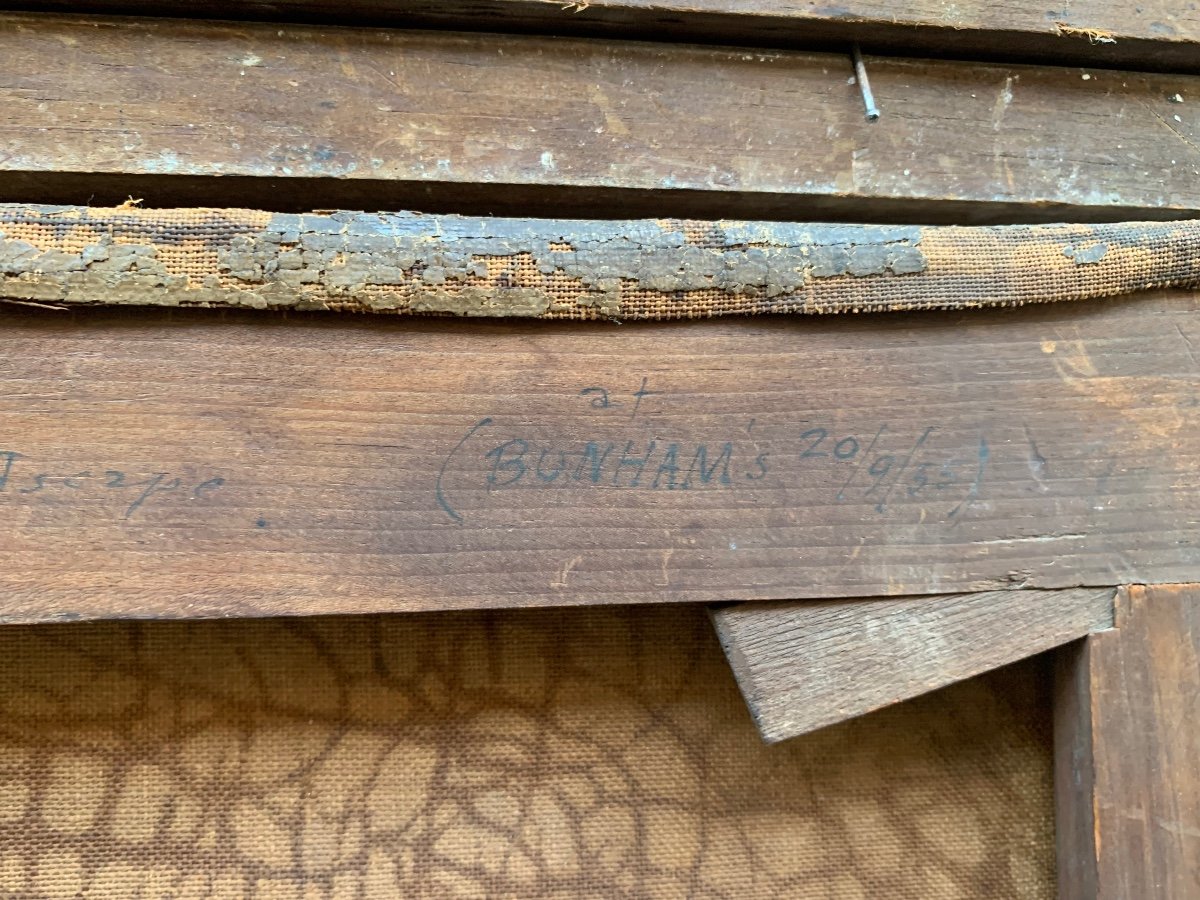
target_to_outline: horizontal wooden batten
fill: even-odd
[[[75,313],[12,309],[3,314],[0,346],[0,616],[13,622],[78,617],[258,615],[514,606],[906,595],[1200,578],[1196,509],[1200,509],[1200,293],[1178,292],[1002,311],[747,319],[653,325],[569,324],[147,310]]]
[[[245,205],[294,210],[317,205],[377,208],[432,204],[442,211],[536,214],[559,202],[554,214],[620,218],[636,215],[961,222],[1132,219],[1200,216],[1200,77],[876,58],[867,60],[883,119],[868,123],[845,55],[572,39],[253,24],[8,15],[0,29],[0,200],[103,202],[134,196],[153,206],[231,203],[231,190],[246,191]]]
[[[1200,71],[1200,14],[1194,6],[1159,1],[1133,5],[1112,0],[1047,9],[1046,5],[1027,2],[951,5],[935,0],[901,3],[896,0],[850,0],[836,6],[761,0],[458,0],[215,0],[201,6],[170,0],[27,0],[6,5],[42,11],[325,22],[532,32],[666,40],[684,40],[807,48],[828,47],[856,41],[906,54],[1018,59],[1171,71]]]

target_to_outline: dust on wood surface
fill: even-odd
[[[1063,900],[1116,900],[1135,897],[1183,898],[1200,896],[1200,731],[1196,724],[1200,716],[1200,584],[1132,586],[1118,595],[1116,629],[1091,636],[1078,646],[1062,651],[1055,716],[1059,883]]]
[[[607,603],[701,602],[920,594],[1200,578],[1194,514],[1199,502],[1200,294],[1176,292],[1015,310],[726,320],[679,324],[499,323],[190,311],[6,311],[0,339],[0,509],[0,598],[11,621],[104,616],[243,615]]]
[[[727,656],[760,733],[769,743],[791,738],[891,705],[1065,644],[1113,625],[1113,588],[1080,588],[1048,591],[1014,590],[940,596],[736,604],[714,608],[711,614]]]

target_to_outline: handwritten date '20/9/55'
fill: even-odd
[[[868,502],[880,514],[900,495],[910,499],[947,497],[953,505],[945,517],[953,521],[978,495],[989,456],[988,440],[981,436],[976,447],[963,454],[949,457],[931,450],[930,441],[937,429],[931,426],[910,437],[890,432],[886,422],[864,436],[840,433],[825,425],[803,428],[781,448],[753,439],[753,419],[746,427],[746,437],[722,442],[690,442],[648,437],[641,440],[591,438],[561,444],[511,432],[497,441],[498,424],[490,417],[475,423],[444,461],[436,483],[437,504],[454,522],[463,523],[463,515],[449,502],[444,483],[451,460],[470,445],[468,453],[481,461],[483,485],[490,493],[518,488],[600,488],[660,491],[732,490],[776,477],[796,477],[796,468],[790,465],[777,475],[774,464],[780,453],[797,460],[800,474],[825,469],[837,502]]]

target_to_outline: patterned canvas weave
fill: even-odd
[[[1053,897],[1050,736],[1040,663],[1023,664],[800,739],[768,748],[755,732],[703,611],[694,607],[645,607],[245,621],[75,624],[0,628],[0,896],[15,898],[251,898],[269,900],[417,897],[610,898],[756,898],[933,900],[964,897],[1045,898]]]

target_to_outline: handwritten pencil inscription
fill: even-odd
[[[549,439],[528,429],[506,427],[493,416],[475,422],[443,460],[435,484],[436,503],[450,520],[462,524],[466,518],[447,493],[448,471],[468,466],[471,482],[467,487],[494,493],[519,489],[574,490],[585,489],[660,492],[733,491],[763,484],[773,487],[826,482],[833,485],[831,500],[837,503],[865,503],[882,515],[897,499],[949,501],[944,516],[952,521],[978,497],[991,452],[984,434],[955,454],[937,448],[938,427],[930,424],[910,434],[882,422],[859,434],[840,431],[832,424],[806,423],[783,439],[762,440],[756,433],[753,417],[741,428],[715,441],[690,441],[661,432],[653,420],[637,420],[646,397],[666,397],[665,392],[650,390],[644,377],[639,387],[626,396],[595,384],[578,392],[589,412],[610,417],[599,421],[594,433],[570,440]]]
[[[28,503],[87,497],[111,498],[116,517],[128,521],[147,505],[169,498],[203,499],[226,484],[225,479],[219,475],[201,479],[190,479],[167,472],[137,472],[121,469],[96,467],[69,471],[43,469],[19,451],[0,449],[0,501],[5,499]]]

